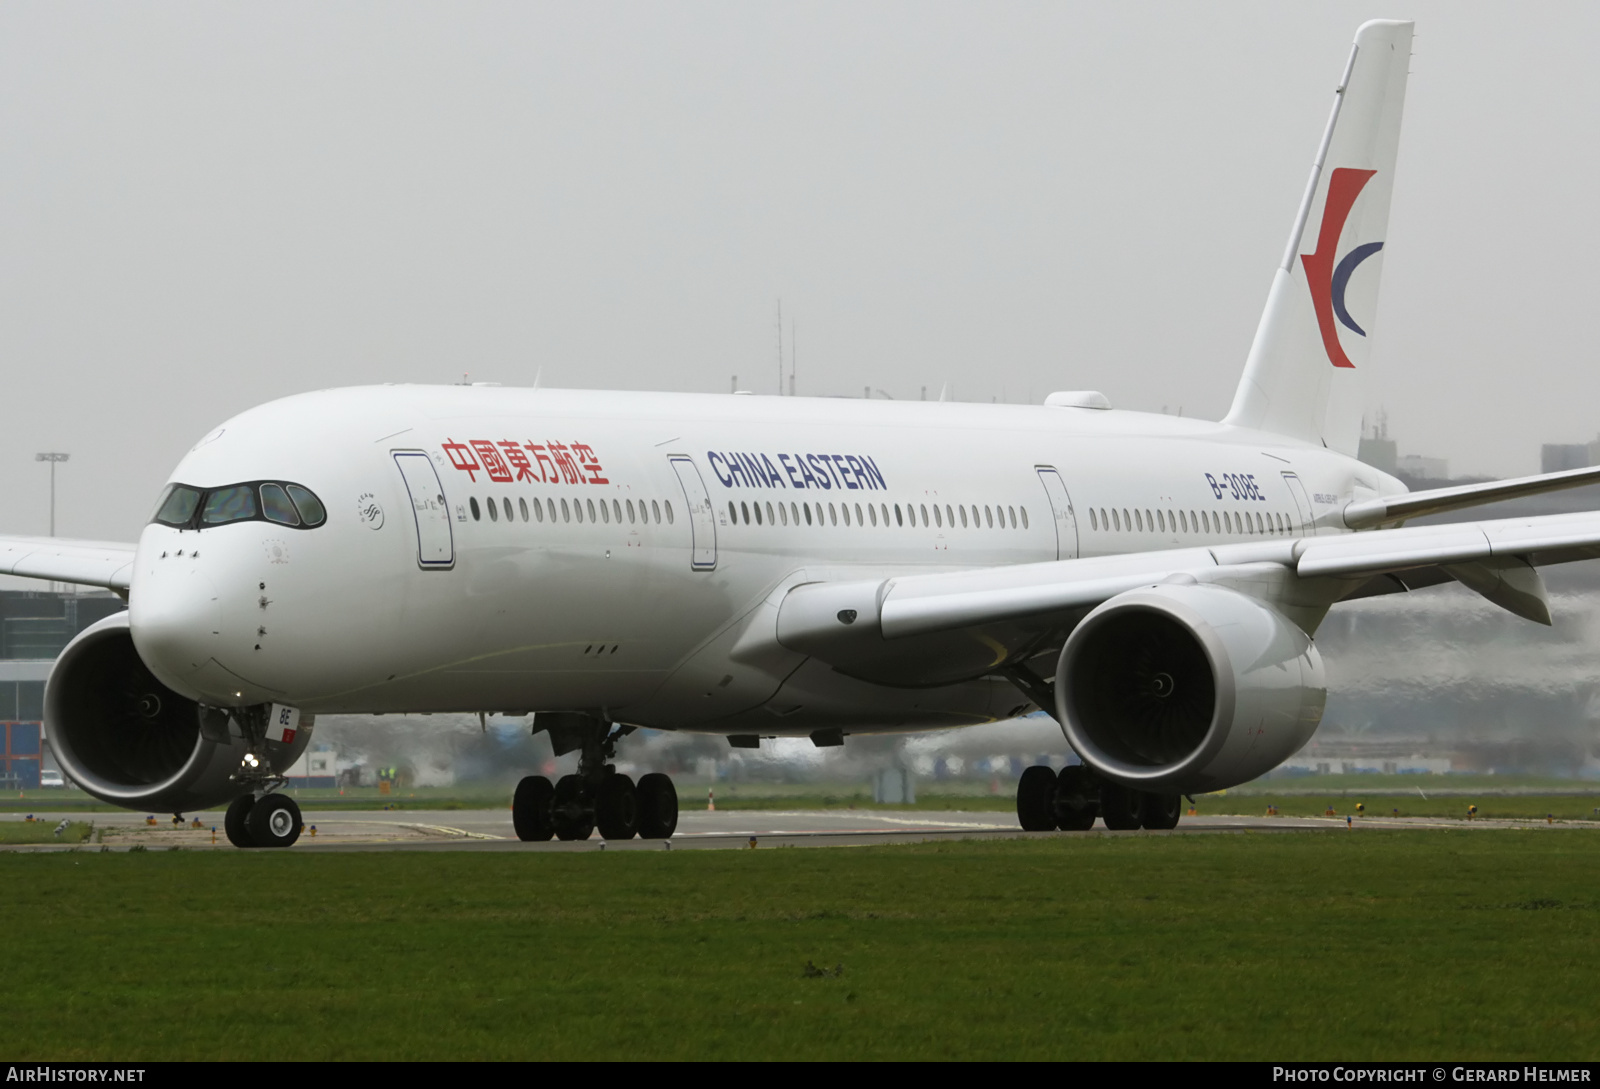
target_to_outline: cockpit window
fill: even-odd
[[[299,525],[301,520],[294,506],[282,486],[275,483],[265,483],[260,486],[260,496],[262,509],[267,520],[290,526]]]
[[[207,489],[181,484],[170,485],[151,521],[180,529],[199,529],[247,520],[265,520],[284,526],[308,529],[324,524],[327,517],[325,506],[311,491],[300,485],[285,482],[259,481]]]
[[[326,512],[320,500],[308,490],[298,485],[288,484],[286,490],[295,503],[304,522],[309,527],[319,526],[326,518]]]
[[[174,484],[169,487],[152,521],[172,526],[187,527],[191,522],[200,500],[201,494],[200,490],[180,484]]]
[[[217,525],[256,517],[258,510],[254,489],[246,484],[213,490],[207,494],[204,504],[201,519],[201,525]]]

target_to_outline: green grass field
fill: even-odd
[[[58,835],[55,830],[59,822],[43,821],[25,822],[21,820],[0,821],[0,845],[55,843],[76,844],[86,842],[92,833],[91,822],[73,822]]]
[[[8,1012],[0,1021],[0,1052],[12,1060],[593,1058],[1166,1059],[1594,1059],[1600,1050],[1600,976],[1591,969],[1600,929],[1600,850],[1588,833],[1538,831],[1338,831],[1299,834],[1047,838],[862,848],[520,854],[191,852],[0,854],[0,914],[15,939],[0,946]]]
[[[1592,795],[1501,795],[1479,794],[1422,797],[1417,794],[1351,792],[1347,794],[1240,794],[1230,793],[1198,796],[1196,808],[1201,815],[1265,815],[1268,805],[1277,807],[1279,816],[1324,816],[1330,806],[1337,817],[1357,816],[1357,804],[1364,805],[1364,817],[1375,818],[1398,816],[1467,819],[1469,805],[1477,804],[1477,819],[1543,820],[1550,816],[1559,821],[1600,821],[1600,798]]]

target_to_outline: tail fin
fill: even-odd
[[[1363,370],[1369,357],[1413,30],[1412,22],[1370,21],[1359,28],[1282,262],[1279,266],[1226,423],[1298,438],[1354,455],[1360,439]]]

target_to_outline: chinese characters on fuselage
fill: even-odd
[[[548,440],[543,443],[474,439],[464,443],[448,438],[442,447],[454,468],[468,473],[470,480],[475,483],[481,471],[489,482],[510,483],[516,482],[577,485],[610,483],[592,447],[580,442],[566,443]]]

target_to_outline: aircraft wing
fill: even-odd
[[[1331,537],[1280,539],[924,575],[799,585],[784,598],[777,619],[776,640],[788,648],[831,660],[868,653],[900,640],[993,627],[1041,632],[1070,625],[1089,609],[1125,591],[1170,579],[1239,585],[1253,583],[1314,602],[1400,592],[1455,579],[1517,615],[1549,624],[1548,606],[1537,566],[1600,557],[1600,512],[1585,513],[1370,531]]]
[[[135,544],[40,537],[0,537],[0,574],[106,588],[126,595],[130,584],[136,548]]]

